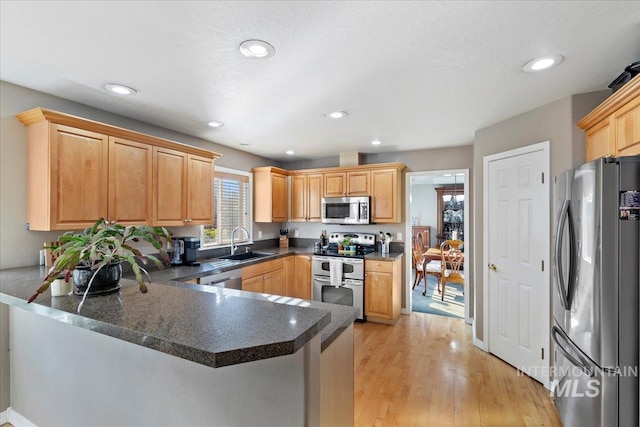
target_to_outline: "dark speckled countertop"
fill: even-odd
[[[31,304],[25,303],[46,274],[46,268],[37,266],[0,270],[0,302],[169,354],[212,367],[220,367],[294,353],[320,332],[322,350],[328,347],[339,334],[355,320],[356,310],[349,307],[208,286],[186,284],[175,280],[201,277],[221,272],[203,260],[200,267],[175,267],[151,272],[152,281],[147,294],[141,294],[135,281],[122,278],[120,292],[104,296],[87,298],[80,314],[76,312],[81,296],[52,297],[48,290]],[[268,249],[273,255],[260,260],[268,260],[294,253],[312,253],[304,248]],[[240,266],[252,264],[258,260],[244,263]]]

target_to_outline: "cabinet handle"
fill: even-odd
[[[189,223],[193,221],[192,220],[190,217],[188,220]]]

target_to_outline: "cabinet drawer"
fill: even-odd
[[[262,262],[242,268],[242,276],[243,280],[249,278],[268,273],[269,272],[280,269],[284,269],[284,258],[280,258],[275,260]]]
[[[393,262],[387,261],[369,260],[371,261],[365,261],[365,272],[376,272],[393,273]]]

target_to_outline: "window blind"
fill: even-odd
[[[249,197],[249,178],[246,176],[220,172],[216,172],[214,180],[214,207],[216,215],[214,224],[203,226],[202,246],[211,246],[229,244],[231,241],[231,232],[235,227],[240,226],[249,229],[248,201]],[[249,241],[249,237],[243,232],[238,232],[235,237],[235,242],[244,242]]]

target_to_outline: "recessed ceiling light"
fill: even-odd
[[[208,123],[209,126],[215,128],[219,128],[225,125],[224,124],[224,123],[217,121],[212,121]]]
[[[294,153],[294,151],[293,150],[290,150],[286,151],[286,154],[289,155],[293,155]]]
[[[254,58],[264,58],[275,55],[275,48],[270,44],[264,41],[260,40],[247,40],[242,42],[239,47],[241,52],[245,57]]]
[[[241,146],[249,146],[250,144],[245,142],[241,142],[240,145]]]
[[[535,72],[545,70],[550,68],[558,64],[564,60],[563,56],[555,54],[556,55],[549,55],[533,59],[528,62],[522,67],[525,72]]]
[[[374,140],[370,143],[373,145],[380,145],[381,143],[381,141],[379,140]]]
[[[111,84],[106,84],[104,85],[104,89],[110,92],[115,93],[121,95],[134,95],[138,92],[134,89],[123,85],[110,83]]]
[[[347,112],[343,111],[335,111],[327,114],[327,117],[334,119],[340,119],[348,116]]]

